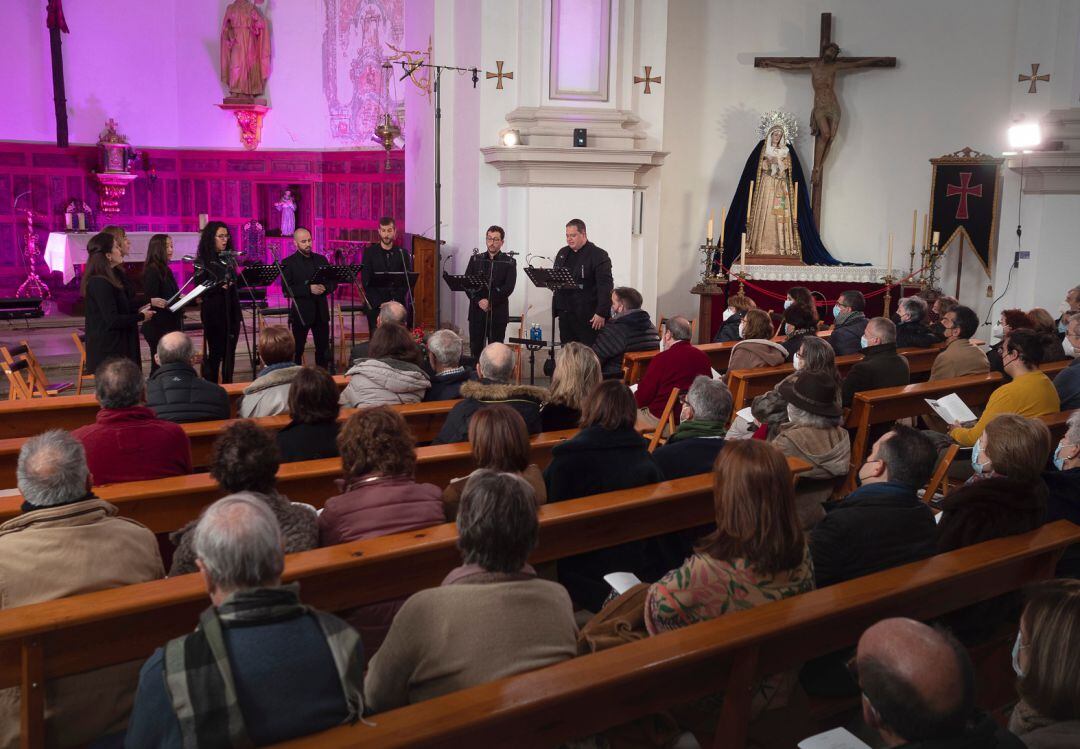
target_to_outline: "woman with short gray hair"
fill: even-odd
[[[512,474],[481,470],[471,477],[462,496],[457,523],[463,565],[450,572],[439,587],[415,593],[400,609],[381,648],[371,660],[364,686],[368,707],[377,713],[560,662],[576,656],[577,629],[569,596],[562,586],[539,578],[526,561],[537,542],[538,522],[531,488],[525,480]]]

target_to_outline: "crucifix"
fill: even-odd
[[[811,178],[812,188],[812,210],[819,232],[821,227],[821,200],[823,169],[831,146],[836,136],[841,115],[841,108],[835,92],[835,80],[838,71],[848,69],[883,67],[894,68],[896,64],[896,57],[840,57],[840,47],[832,40],[832,13],[821,13],[819,57],[755,57],[754,66],[760,68],[773,68],[785,70],[808,70],[811,74],[811,80],[814,93],[814,104],[810,119],[810,129],[815,138],[814,163]]]
[[[48,0],[47,9],[47,25],[50,35],[50,47],[54,96],[54,106],[57,128],[57,146],[65,148],[69,145],[68,127],[62,49],[61,33],[69,33],[62,7],[62,0]]]

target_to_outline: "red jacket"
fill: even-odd
[[[71,433],[84,445],[88,463],[95,485],[152,479],[189,474],[193,471],[190,442],[182,427],[174,423],[157,418],[152,409],[142,406],[128,408],[99,410],[94,424],[81,427]]]
[[[706,354],[686,341],[677,341],[669,348],[659,354],[651,361],[634,394],[639,408],[648,407],[653,416],[660,417],[673,388],[687,391],[697,375],[712,376],[711,362]]]

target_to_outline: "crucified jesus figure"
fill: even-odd
[[[831,40],[831,14],[823,13],[821,19],[821,51],[819,57],[756,57],[754,63],[757,68],[773,68],[785,70],[808,70],[811,74],[811,80],[814,93],[814,104],[810,119],[810,129],[815,138],[815,155],[811,178],[813,188],[812,205],[815,220],[820,230],[821,224],[820,206],[823,170],[829,151],[838,131],[841,114],[840,104],[835,91],[836,74],[839,70],[896,66],[896,57],[840,57],[840,47]]]

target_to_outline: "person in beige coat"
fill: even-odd
[[[964,306],[958,306],[943,315],[942,323],[946,345],[945,349],[938,354],[934,361],[929,378],[930,381],[971,375],[989,373],[990,367],[986,354],[969,340],[978,328],[979,322],[978,317],[974,311]]]
[[[728,366],[728,370],[750,369],[776,366],[784,363],[788,357],[787,350],[780,344],[771,340],[773,330],[768,314],[760,310],[748,310],[740,327],[741,340],[733,347]]]
[[[809,531],[825,514],[822,504],[829,499],[837,481],[847,474],[850,461],[850,438],[847,431],[841,426],[842,412],[837,402],[835,381],[828,374],[807,372],[786,381],[780,388],[780,393],[787,402],[789,422],[780,427],[772,443],[786,455],[808,461],[813,468],[799,476],[796,486],[796,509],[803,528]]]
[[[369,357],[357,359],[346,373],[348,384],[339,398],[340,405],[348,407],[364,407],[421,402],[431,384],[428,374],[422,369],[423,355],[416,343],[403,326],[392,323],[386,323],[378,327],[370,340]]]
[[[457,521],[463,565],[450,572],[439,587],[421,591],[409,598],[397,614],[383,645],[370,661],[363,688],[369,710],[378,713],[574,658],[577,651],[577,628],[569,595],[561,585],[539,578],[526,561],[537,541],[538,524],[532,491],[527,482],[517,475],[484,470],[471,476],[461,500]]]
[[[258,334],[259,355],[265,366],[257,378],[244,389],[238,411],[241,418],[255,418],[276,415],[289,412],[288,395],[292,382],[303,367],[294,364],[295,347],[293,334],[285,326],[267,326]]]
[[[162,578],[165,571],[154,534],[137,522],[117,516],[117,508],[91,494],[92,480],[81,443],[66,432],[55,430],[27,440],[20,452],[17,471],[18,487],[25,501],[23,514],[0,525],[0,607],[7,609]],[[45,687],[47,744],[51,746],[80,746],[97,738],[125,729],[138,679],[139,661],[48,681]],[[0,748],[17,747],[20,736],[20,697],[18,687],[0,690]]]

